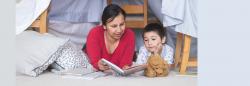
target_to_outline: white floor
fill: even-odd
[[[53,74],[54,73],[48,72],[44,73],[37,77],[32,77],[21,75],[17,75],[16,78],[16,86],[158,86],[162,85],[173,86],[197,86],[197,76],[179,76],[177,72],[171,71],[168,77],[164,77],[150,78],[142,76],[140,75],[142,74],[137,75],[133,75],[125,77],[120,77],[109,75],[110,76],[101,77],[91,80],[80,79],[72,78],[63,78],[62,76]]]

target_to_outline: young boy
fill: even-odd
[[[165,45],[166,40],[166,36],[165,35],[166,31],[163,27],[163,26],[157,23],[152,23],[150,24],[149,24],[145,27],[142,35],[144,43],[145,46],[142,46],[139,51],[138,57],[137,58],[136,63],[141,65],[146,64],[148,57],[152,54],[157,54],[161,55],[161,56],[169,65],[170,68],[172,63],[173,65],[173,49],[169,46],[166,43]]]

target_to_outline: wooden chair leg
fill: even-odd
[[[176,45],[175,53],[174,66],[176,68],[180,62],[181,49],[182,45],[183,38],[183,34],[182,34],[178,32],[177,34]]]
[[[183,51],[181,63],[180,68],[180,74],[185,74],[186,72],[186,71],[188,64],[189,58],[190,48],[191,44],[190,46],[191,42],[191,36],[187,35],[184,35],[184,40]]]
[[[47,10],[43,12],[40,17],[40,23],[39,32],[42,33],[46,33],[47,31]]]

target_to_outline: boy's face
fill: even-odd
[[[161,48],[162,50],[162,45],[165,41],[165,39],[161,39],[161,38],[156,32],[152,31],[144,33],[144,42],[146,49],[150,52],[158,52]]]

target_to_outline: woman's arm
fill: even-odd
[[[125,46],[125,49],[123,50],[123,54],[122,56],[121,54],[122,58],[120,62],[119,66],[123,68],[126,68],[132,65],[133,55],[134,57],[135,45],[135,36],[133,32],[133,30],[132,32],[129,28],[126,34],[126,37],[123,38],[125,38],[124,42],[126,42],[124,46]]]
[[[93,28],[89,33],[87,37],[86,48],[86,52],[89,58],[90,62],[93,66],[95,68],[99,70],[98,63],[98,62],[100,59],[101,54],[101,50],[99,49],[101,49],[99,43],[100,43],[98,39],[98,34],[97,30],[94,30],[97,28]]]

